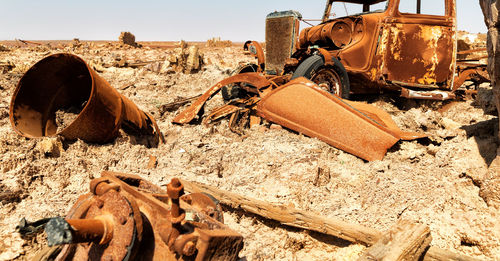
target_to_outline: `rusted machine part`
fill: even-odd
[[[199,113],[203,107],[205,103],[217,93],[223,87],[230,84],[235,83],[246,83],[254,87],[258,90],[264,87],[271,85],[270,81],[258,73],[254,72],[249,72],[235,75],[225,79],[214,85],[189,107],[174,118],[173,123],[181,124],[185,124],[191,122]]]
[[[222,223],[223,218],[220,207],[214,198],[203,193],[184,194],[183,184],[175,177],[167,186],[167,191],[135,175],[110,172],[103,172],[102,177],[92,180],[90,187],[91,193],[80,197],[65,219],[61,218],[52,219],[46,229],[50,243],[66,244],[55,260],[212,260],[235,260],[243,246],[242,236],[231,230]]]
[[[66,219],[58,217],[59,218],[52,218],[45,227],[45,229],[47,236],[48,245],[51,246],[65,244],[86,243],[95,241],[102,245],[110,242],[113,237],[113,222],[108,217],[101,217],[93,219]]]
[[[388,148],[392,147],[402,137],[399,133],[388,128],[387,123],[376,121],[339,98],[322,90],[312,82],[304,78],[298,78],[274,90],[262,99],[257,108],[258,115],[268,120],[309,136],[318,138],[333,146],[369,161],[382,159]],[[364,105],[362,109],[376,116],[382,112],[376,109],[370,110],[368,105]],[[383,114],[378,119],[385,119],[390,116]],[[308,97],[303,99],[296,99],[296,97]]]
[[[222,223],[224,222],[222,210],[217,199],[210,195],[202,193],[190,193],[192,194],[182,195],[180,198],[181,201],[185,202],[190,205],[196,210],[204,214],[209,216]]]
[[[256,41],[246,41],[243,48],[245,52],[248,52],[253,55],[257,59],[259,67],[259,72],[263,71],[265,68],[265,55],[262,46]]]
[[[48,136],[61,135],[70,140],[81,139],[88,142],[103,143],[108,142],[116,137],[119,129],[123,124],[135,132],[145,135],[152,135],[163,142],[163,137],[153,117],[147,113],[139,109],[134,103],[114,89],[79,57],[71,54],[62,53],[49,56],[41,60],[28,70],[19,82],[12,98],[10,108],[10,120],[14,130],[19,134],[26,137],[33,138]],[[78,111],[76,118],[64,128],[58,130],[56,119],[56,112],[69,110]]]
[[[434,91],[416,91],[405,88],[401,88],[401,97],[415,99],[437,100],[441,100],[441,101],[453,99],[457,96],[452,92],[450,91],[432,90]]]
[[[142,225],[142,217],[133,198],[127,198],[115,189],[111,189],[101,195],[90,195],[85,198],[78,201],[65,219],[69,227],[65,227],[64,223],[60,221],[58,225],[53,227],[47,226],[46,231],[49,239],[49,243],[53,243],[66,244],[55,260],[94,260],[98,259],[111,260],[133,260],[133,259],[139,248],[143,230]],[[72,235],[70,242],[64,241],[57,242],[54,238],[65,233]]]

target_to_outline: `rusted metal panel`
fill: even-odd
[[[256,41],[246,41],[244,45],[244,51],[249,53],[253,55],[257,59],[258,63],[259,72],[264,70],[265,68],[265,55],[263,49],[260,44]]]
[[[269,86],[271,83],[264,77],[258,73],[242,73],[225,79],[221,81],[213,86],[208,90],[187,109],[179,114],[174,118],[173,123],[182,124],[188,123],[192,121],[198,114],[201,110],[207,101],[220,91],[221,88],[227,85],[234,83],[247,83],[253,86],[258,89]]]
[[[309,136],[318,138],[333,146],[369,161],[382,159],[388,148],[392,147],[403,135],[388,128],[389,124],[379,119],[386,119],[391,116],[385,115],[377,116],[380,122],[376,121],[341,99],[320,89],[313,83],[303,78],[298,78],[274,90],[262,99],[257,107],[257,111],[260,116],[268,120]],[[379,115],[381,111],[376,109],[370,110],[369,105],[363,105],[362,109],[372,115]],[[305,97],[298,100],[297,97]]]
[[[416,24],[411,19],[405,20],[396,20],[391,24],[388,38],[386,43],[381,43],[387,45],[384,61],[384,68],[388,81],[396,81],[411,84],[419,84],[423,86],[433,86],[435,89],[447,84],[453,76],[454,72],[450,66],[453,54],[449,54],[454,45],[453,40],[454,29],[450,26]],[[447,23],[447,20],[443,18],[443,22]]]
[[[47,136],[61,135],[70,140],[81,139],[90,142],[103,143],[108,142],[117,136],[119,128],[124,124],[138,133],[155,136],[159,139],[164,139],[153,117],[147,113],[139,109],[134,103],[114,89],[79,57],[71,54],[55,54],[42,59],[27,71],[18,84],[12,98],[10,108],[10,119],[13,129],[20,135],[31,138]],[[56,121],[56,112],[76,107],[77,115],[75,119],[62,129]]]

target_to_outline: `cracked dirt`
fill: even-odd
[[[186,105],[172,111],[162,111],[162,106],[179,98],[198,95],[229,74],[239,63],[254,60],[243,55],[240,47],[201,48],[205,63],[202,70],[194,74],[179,73],[169,69],[166,63],[170,54],[176,51],[172,42],[170,48],[125,48],[115,44],[82,42],[80,46],[58,43],[36,47],[11,47],[10,51],[0,52],[0,62],[11,62],[17,66],[0,74],[0,215],[0,260],[30,259],[44,246],[43,235],[28,242],[22,240],[14,229],[22,217],[32,220],[65,214],[80,194],[87,193],[90,179],[99,176],[102,169],[137,174],[156,184],[165,186],[173,176],[201,182],[244,195],[278,204],[283,204],[385,231],[402,218],[427,224],[432,232],[432,245],[486,260],[500,260],[499,174],[488,168],[496,156],[498,121],[496,117],[484,113],[490,87],[482,84],[478,100],[445,102],[409,101],[388,94],[377,97],[357,97],[389,112],[402,130],[427,132],[430,138],[419,141],[398,142],[381,161],[367,162],[317,140],[280,128],[270,128],[268,123],[250,129],[242,136],[232,133],[227,126],[227,118],[209,127],[198,125],[177,126],[170,122]],[[8,110],[12,93],[23,72],[42,57],[59,52],[69,52],[80,56],[96,69],[113,87],[155,117],[166,138],[166,143],[156,148],[146,148],[139,140],[122,132],[114,142],[101,145],[60,139],[26,139],[15,133],[10,126]],[[366,247],[320,234],[283,226],[239,210],[225,208],[224,218],[227,224],[245,237],[245,246],[239,256],[244,260],[356,260]],[[156,65],[134,68],[119,68],[112,65],[122,59],[132,62],[159,61]],[[218,94],[208,105],[207,111],[223,101]],[[156,167],[147,169],[150,155],[157,158]]]

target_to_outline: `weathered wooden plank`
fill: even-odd
[[[271,204],[267,202],[255,199],[227,191],[221,190],[212,186],[182,180],[186,192],[204,192],[213,196],[223,204],[236,208],[240,208],[251,213],[256,214],[265,218],[276,220],[285,225],[311,230],[340,238],[352,242],[362,243],[368,246],[375,244],[381,238],[383,234],[377,230],[359,225],[348,223],[338,219],[332,218],[326,218],[317,214],[307,211],[298,210],[292,207]],[[478,260],[470,257],[434,247],[430,247],[425,254],[424,259],[426,261],[444,260],[467,261]]]
[[[385,234],[373,245],[367,249],[359,259],[359,261],[367,261],[380,260],[389,261],[418,260],[432,241],[430,230],[426,225],[413,223],[405,220],[400,220],[394,227]]]

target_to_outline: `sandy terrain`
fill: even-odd
[[[358,98],[388,111],[403,130],[427,132],[431,138],[423,141],[398,142],[381,161],[367,162],[317,140],[284,129],[268,128],[267,124],[248,130],[244,136],[238,136],[227,128],[227,118],[208,128],[200,125],[177,126],[170,122],[185,106],[174,112],[161,112],[161,105],[174,101],[178,97],[189,97],[202,93],[213,84],[224,78],[241,62],[254,60],[243,55],[239,47],[201,49],[206,64],[201,72],[189,75],[172,71],[163,62],[175,49],[169,44],[138,48],[120,48],[115,44],[83,42],[81,46],[72,47],[67,43],[17,48],[0,53],[0,62],[12,62],[15,68],[0,75],[0,239],[0,260],[29,259],[43,246],[43,236],[26,243],[15,231],[15,227],[23,216],[30,220],[65,214],[80,194],[87,193],[90,179],[99,176],[103,169],[137,174],[163,187],[173,176],[201,182],[248,196],[279,204],[292,204],[297,208],[387,231],[399,218],[424,223],[432,230],[432,245],[486,260],[500,260],[500,217],[498,195],[499,181],[488,167],[496,154],[497,141],[493,134],[498,130],[498,120],[484,113],[491,90],[487,84],[482,86],[478,100],[450,102],[427,102],[402,100],[392,95]],[[34,63],[47,55],[62,52],[76,53],[97,69],[108,82],[144,110],[153,114],[166,138],[166,143],[154,149],[138,144],[135,138],[123,133],[112,143],[101,145],[57,139],[62,145],[60,153],[46,154],[40,150],[42,140],[22,138],[11,129],[8,113],[11,96],[22,74]],[[356,260],[365,247],[316,233],[282,226],[270,221],[236,210],[227,210],[224,215],[225,223],[245,237],[245,246],[239,257],[254,260]],[[161,61],[156,64],[140,68],[120,68],[111,66],[121,59],[133,62],[148,61]],[[158,166],[153,169],[147,169],[150,154],[158,158]],[[209,103],[209,108],[223,102],[219,94]]]

